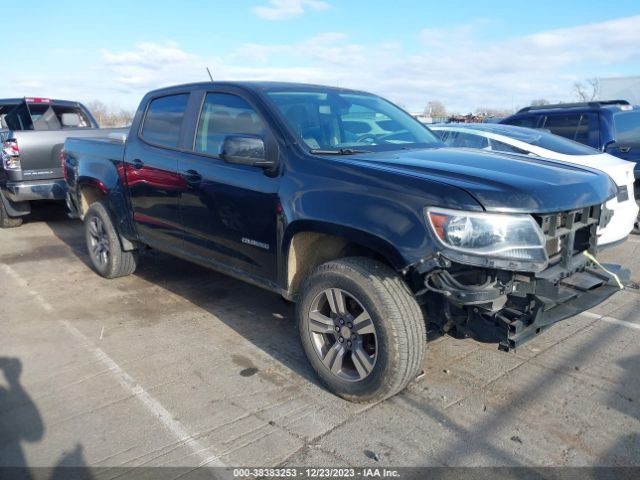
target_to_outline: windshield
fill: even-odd
[[[269,91],[267,95],[282,115],[290,130],[298,136],[310,150],[338,151],[345,152],[361,150],[374,151],[396,150],[402,148],[418,148],[442,146],[440,140],[417,120],[389,102],[375,95],[356,93],[343,93],[335,91],[291,91]]]

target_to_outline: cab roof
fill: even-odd
[[[294,91],[303,89],[309,91],[325,91],[330,90],[336,92],[370,94],[370,92],[339,87],[316,84],[312,84],[291,82],[269,81],[212,81],[207,82],[199,82],[176,85],[157,89],[148,93],[153,94],[161,92],[167,92],[177,90],[187,90],[203,88],[224,87],[234,87],[246,90],[256,91],[261,90]]]

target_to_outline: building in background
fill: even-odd
[[[602,100],[621,99],[629,101],[632,104],[640,104],[640,76],[629,76],[625,77],[599,78],[598,98]]]

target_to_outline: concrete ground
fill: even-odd
[[[0,231],[0,370],[0,465],[181,466],[519,466],[640,466],[640,291],[632,289],[623,290],[595,309],[560,323],[514,353],[500,353],[495,346],[446,337],[430,343],[424,366],[426,375],[401,394],[385,402],[367,406],[350,404],[333,396],[320,387],[299,346],[292,307],[273,294],[160,253],[149,254],[136,274],[119,280],[103,280],[88,267],[81,222],[66,219],[63,207],[43,206],[20,228]],[[631,265],[635,282],[640,278],[640,237],[636,236],[602,257]]]

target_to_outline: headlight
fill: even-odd
[[[499,214],[453,210],[437,208],[427,208],[428,221],[436,237],[446,248],[444,254],[452,260],[468,264],[493,267],[539,271],[547,267],[548,257],[545,250],[545,238],[540,228],[531,215]]]

